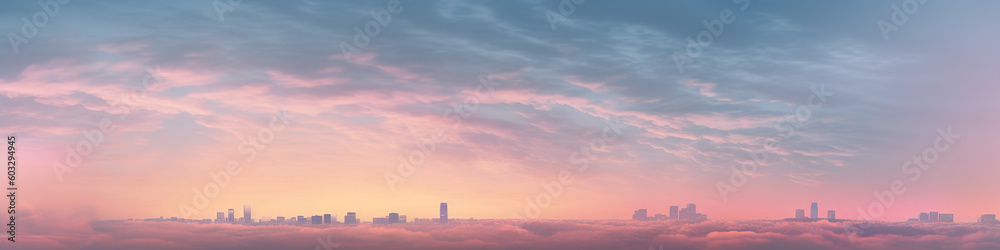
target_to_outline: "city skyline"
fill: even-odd
[[[387,216],[358,217],[356,212],[346,212],[343,221],[339,221],[336,214],[300,215],[291,218],[309,218],[309,223],[303,224],[317,224],[312,222],[318,217],[321,224],[388,224],[406,222],[407,215],[391,211]],[[655,214],[649,217],[649,209],[643,208],[634,210],[631,218],[620,218],[611,220],[709,220],[707,214],[698,213],[696,204],[689,203],[682,209],[675,205],[666,206],[663,210],[667,214]],[[915,218],[909,218],[899,222],[938,222],[961,223],[973,223],[1000,224],[995,215],[1000,214],[1000,208],[997,213],[979,214],[972,216],[975,220],[963,221],[955,221],[954,214],[947,214],[934,211],[930,212],[922,212]],[[894,222],[886,220],[864,220],[845,218],[837,219],[835,210],[827,210],[826,217],[818,217],[819,206],[818,202],[811,202],[810,207],[810,215],[805,214],[806,209],[795,209],[795,216],[789,217],[762,219],[767,220],[812,219],[808,221],[817,219],[847,221],[855,221],[860,223],[868,221],[885,222]],[[438,217],[408,217],[417,220],[423,219],[439,224],[448,224],[448,208],[447,203],[441,202],[439,209]],[[209,218],[188,218],[172,217],[176,219],[186,219],[194,221],[200,221],[209,220],[217,224],[219,219],[223,219],[225,223],[238,224],[245,224],[242,217],[231,220],[224,217],[224,212],[216,212],[216,221]],[[280,219],[286,216],[279,215],[274,217],[268,216],[270,222],[281,223]],[[245,216],[249,214],[251,205],[244,205],[245,211]],[[508,219],[515,220],[520,219],[500,218],[478,218],[486,220]],[[133,220],[136,218],[121,218],[109,221]],[[259,219],[250,224],[266,222]],[[353,219],[354,223],[347,223],[348,219]],[[375,219],[386,219],[376,223]],[[373,220],[363,220],[369,217]],[[232,209],[228,209],[231,215]],[[815,211],[817,216],[812,215]],[[160,219],[165,218],[160,215]],[[231,223],[235,221],[240,223]]]

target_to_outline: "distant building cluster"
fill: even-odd
[[[677,206],[669,206],[669,215],[661,214],[657,214],[652,217],[648,216],[647,209],[641,209],[635,210],[631,219],[641,221],[664,220],[707,220],[707,215],[703,214],[697,212],[695,204],[687,204],[686,208],[681,209]]]
[[[950,222],[948,223],[954,222],[954,214],[939,214],[939,212],[931,212],[927,212],[919,214],[918,218],[912,218],[908,221],[931,222]]]
[[[389,215],[385,217],[379,217],[373,218],[372,224],[387,224],[402,223],[406,223],[406,215],[400,215],[397,213],[389,213]]]
[[[262,217],[256,220],[253,219],[250,205],[244,205],[243,210],[243,217],[238,218],[234,218],[235,214],[234,209],[229,209],[225,212],[217,212],[214,223],[243,224],[285,224],[296,225],[300,224],[315,225],[320,225],[341,224],[350,225],[361,224],[361,220],[357,216],[356,212],[347,212],[347,215],[343,217],[343,222],[338,221],[337,215],[333,214],[328,214],[308,216],[301,215],[293,217],[277,216],[276,218]],[[384,224],[407,223],[407,216],[396,213],[389,213],[386,217],[374,217],[371,224]],[[414,219],[414,222],[425,223],[432,223],[449,224],[447,203],[441,203],[440,208],[440,217],[429,220]],[[165,219],[161,216],[160,218],[146,219],[146,221],[171,221],[188,222],[213,223],[213,219],[195,220],[173,217]]]
[[[343,222],[338,221],[337,215],[333,214],[314,215],[306,217],[301,215],[293,217],[276,216],[276,218],[262,217],[254,221],[250,205],[243,205],[243,217],[235,218],[235,209],[229,209],[224,212],[216,212],[216,219],[189,219],[173,217],[165,218],[164,217],[145,219],[141,221],[201,223],[215,223],[261,225],[330,225],[335,224],[354,225],[362,223],[355,212],[348,212],[343,218]],[[667,214],[656,214],[650,217],[647,209],[639,209],[634,211],[632,219],[638,221],[683,220],[707,221],[707,215],[697,212],[695,204],[688,204],[683,208],[676,206],[669,206]],[[448,219],[448,203],[440,203],[439,218],[412,218],[412,222],[408,221],[407,216],[393,212],[384,217],[376,217],[372,219],[371,224],[391,224],[402,223],[425,224],[448,224],[452,222],[463,224],[467,221],[474,221],[474,218],[464,219]],[[810,207],[809,215],[807,217],[805,209],[795,209],[795,217],[783,219],[787,221],[815,221],[822,220],[837,221],[835,210],[828,210],[825,218],[819,218],[819,207],[817,202],[813,202]],[[909,218],[909,222],[933,222],[954,223],[954,214],[944,214],[934,211],[920,213],[917,218]],[[999,225],[996,214],[983,214],[978,219],[977,223],[987,225]],[[132,219],[112,221],[134,221]]]
[[[819,207],[817,202],[811,203],[809,216],[807,217],[804,209],[795,209],[795,218],[790,218],[784,219],[790,221],[812,221],[823,220],[836,221],[836,210],[828,210],[827,213],[826,218],[819,217]]]

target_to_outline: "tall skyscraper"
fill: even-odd
[[[330,214],[324,214],[323,217],[323,224],[332,224],[332,215]]]
[[[795,212],[795,218],[798,219],[805,219],[805,210],[801,209],[796,209]]]
[[[811,205],[810,216],[810,218],[817,219],[819,215],[818,203],[817,202],[813,202]]]
[[[346,216],[344,218],[344,224],[357,224],[356,215],[356,213],[354,212],[348,212]]]
[[[669,219],[679,219],[678,214],[679,207],[677,206],[670,206],[669,209],[670,213],[669,215]]]
[[[921,213],[919,214],[919,218],[918,220],[922,222],[928,222],[929,220],[929,214],[927,213]]]
[[[279,223],[284,223],[285,221],[285,217],[281,216],[277,216],[279,217],[276,217],[276,222]]]
[[[833,210],[828,210],[827,219],[830,220],[836,220],[835,211]]]
[[[448,222],[448,210],[447,203],[443,202],[442,202],[440,206],[440,223],[443,224],[447,224]]]
[[[297,216],[296,219],[296,224],[305,224],[307,223],[307,219],[303,216]]]
[[[244,205],[244,213],[245,223],[248,224],[252,224],[253,222],[253,220],[251,216],[251,206],[249,205]]]
[[[323,222],[323,217],[319,215],[313,215],[315,216],[311,216],[311,224],[322,224]]]
[[[223,222],[225,219],[225,213],[223,212],[217,212],[217,217],[216,222]]]
[[[932,222],[938,222],[939,213],[937,212],[933,212],[933,211],[929,213],[929,221]]]
[[[390,213],[388,219],[388,223],[399,223],[399,214],[397,213]]]
[[[227,221],[230,223],[235,223],[234,213],[234,209],[228,209],[228,217]]]

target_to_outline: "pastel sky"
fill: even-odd
[[[693,203],[711,219],[781,219],[818,201],[821,212],[836,210],[839,218],[855,218],[897,179],[907,188],[877,220],[900,221],[930,210],[955,214],[956,221],[974,222],[980,214],[1000,213],[999,187],[1000,105],[997,101],[1000,58],[997,1],[927,1],[885,37],[876,23],[892,20],[895,1],[643,1],[639,2],[585,1],[552,25],[545,12],[560,13],[560,1],[404,1],[383,28],[370,13],[386,10],[386,1],[245,1],[220,15],[211,1],[73,1],[61,6],[25,44],[10,39],[12,33],[24,37],[22,18],[45,12],[35,1],[2,2],[0,21],[4,37],[0,52],[0,131],[18,136],[20,204],[43,215],[105,219],[165,217],[215,218],[215,213],[252,204],[254,217],[357,213],[365,221],[396,211],[411,218],[437,217],[439,202],[448,202],[452,218],[507,218],[520,213],[565,171],[573,178],[538,216],[543,219],[628,219],[635,208],[666,214],[667,206]],[[915,181],[902,169],[905,162],[933,147],[941,129],[962,135]],[[114,128],[71,172],[57,173],[52,163],[66,164],[67,148],[74,148],[106,118]],[[717,183],[731,183],[732,167],[753,161],[747,154],[776,139],[777,145],[756,172],[723,199]],[[185,217],[179,207],[191,201],[232,160],[242,168],[197,214]],[[736,17],[681,70],[673,56],[687,54],[688,38],[694,39],[726,9]],[[819,86],[833,94],[788,137],[775,126],[804,106]],[[402,181],[391,185],[385,174],[400,176],[399,159],[421,149],[418,142],[432,138],[435,130],[446,136]],[[356,46],[354,35],[372,21],[378,24],[378,34],[346,59],[341,43]],[[617,118],[621,135],[595,152],[590,145]],[[241,145],[267,136],[272,124],[283,125],[270,142],[257,147]],[[575,162],[582,145],[592,156],[583,172]],[[144,89],[149,67],[160,79]],[[129,97],[135,89],[146,93],[139,98]],[[490,79],[491,93],[479,79]],[[272,123],[283,109],[288,115]]]

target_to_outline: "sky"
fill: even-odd
[[[215,213],[251,204],[254,218],[356,212],[363,222],[395,211],[411,218],[437,217],[439,204],[447,201],[451,218],[627,220],[635,209],[645,208],[655,215],[692,202],[712,220],[784,219],[818,201],[821,215],[836,209],[838,218],[902,221],[928,211],[954,214],[957,222],[974,222],[982,214],[1000,214],[1000,200],[996,199],[1000,139],[997,94],[1000,31],[990,28],[1000,3],[993,1],[932,1],[906,6],[903,1],[636,1],[400,1],[247,1],[127,1],[3,2],[0,11],[0,119],[0,131],[17,136],[19,206],[43,217],[101,220],[160,217],[215,218]],[[750,157],[769,144],[764,160]],[[934,162],[918,169],[915,158]]]

